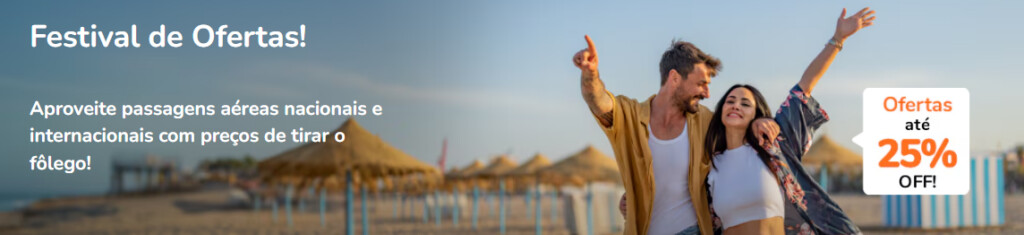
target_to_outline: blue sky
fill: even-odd
[[[861,131],[860,92],[869,87],[967,87],[972,94],[971,143],[973,153],[982,154],[1024,142],[1024,125],[1015,122],[1024,112],[1014,102],[1024,99],[1020,37],[1018,11],[1024,7],[1022,2],[901,1],[897,2],[718,2],[510,1],[505,2],[417,1],[359,3],[258,1],[241,4],[197,2],[160,3],[139,2],[83,3],[7,2],[0,9],[0,95],[4,112],[0,112],[0,184],[29,192],[105,191],[110,172],[100,170],[116,152],[149,152],[174,156],[189,169],[204,157],[249,154],[262,159],[298,144],[266,144],[197,146],[190,144],[30,144],[27,139],[28,127],[68,130],[133,129],[143,126],[150,130],[263,130],[299,128],[331,131],[345,118],[208,118],[164,119],[56,118],[45,120],[27,115],[32,103],[77,104],[93,102],[160,104],[174,103],[227,104],[239,99],[244,103],[301,104],[314,102],[379,104],[385,107],[385,116],[358,119],[368,129],[424,162],[436,162],[444,137],[449,139],[449,167],[508,152],[522,162],[538,151],[558,160],[591,143],[610,155],[611,149],[579,94],[579,71],[569,62],[572,54],[586,46],[583,34],[593,36],[601,59],[601,75],[611,92],[644,99],[658,90],[658,60],[673,39],[687,40],[722,60],[725,68],[712,82],[711,98],[701,103],[710,107],[732,83],[748,83],[759,87],[772,105],[777,104],[833,33],[835,21],[844,6],[853,11],[868,5],[878,11],[876,24],[851,37],[814,93],[833,119],[822,131],[859,153],[850,139]],[[164,24],[187,34],[198,24],[227,25],[236,30],[255,29],[296,30],[301,23],[307,26],[307,48],[273,49],[197,48],[189,44],[178,49],[30,48],[30,25],[46,24],[52,29],[70,30],[96,23],[100,30],[123,30],[136,23],[142,33]],[[66,175],[62,173],[28,171],[27,158],[40,153],[69,158],[93,155],[94,171]]]

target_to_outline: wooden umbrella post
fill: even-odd
[[[368,219],[369,217],[367,211],[367,196],[368,186],[363,182],[361,189],[361,219],[362,225],[361,227],[363,235],[369,235],[369,226]]]
[[[495,213],[495,209],[493,197],[494,197],[493,189],[489,188],[488,190],[484,192],[484,196],[486,200],[487,207],[488,213],[488,217],[493,218],[493,217]]]
[[[609,221],[610,231],[614,232],[618,232],[617,225],[614,215],[615,215],[618,200],[616,200],[615,193],[606,193],[606,195],[611,195],[607,197],[608,199],[608,215]]]
[[[261,203],[260,192],[258,189],[256,193],[254,193],[253,205],[254,204],[253,208],[254,214],[258,213],[260,209]]]
[[[319,207],[321,227],[324,228],[326,227],[326,221],[325,217],[326,205],[327,190],[325,187],[321,186],[320,191],[320,202]]]
[[[277,197],[275,195],[272,199],[272,205],[271,203],[272,209],[272,219],[274,223],[277,223],[278,221],[278,217],[277,213],[278,209]]]
[[[434,190],[434,201],[433,205],[435,217],[435,226],[440,227],[441,225],[441,221],[442,211],[440,199],[440,194],[439,190]]]
[[[305,208],[305,201],[303,196],[306,195],[300,191],[306,189],[300,186],[295,188],[297,194],[293,196],[295,196],[297,203],[297,213],[303,213]]]
[[[819,173],[819,184],[826,194],[829,190],[828,171],[828,167],[827,165],[823,163],[820,168]]]
[[[551,217],[552,221],[556,221],[558,216],[558,205],[559,201],[558,192],[557,186],[551,193],[552,202],[551,205]]]
[[[473,230],[478,229],[478,213],[479,191],[479,187],[475,185],[473,187],[473,199],[472,205],[473,203],[472,216],[472,226]]]
[[[345,225],[346,235],[354,235],[353,218],[352,219],[353,211],[353,182],[352,175],[351,171],[346,171],[345,189],[346,193],[345,200],[345,206],[346,204],[345,212],[346,216],[345,221]]]
[[[535,196],[536,198],[534,211],[535,215],[534,214],[535,224],[535,234],[540,235],[542,234],[542,223],[541,202],[542,204],[541,196],[540,183],[538,179],[535,185],[534,195],[527,195],[527,197]]]
[[[429,212],[429,208],[427,202],[428,193],[423,193],[422,202],[423,200],[423,222],[425,223],[429,223],[429,216],[428,218]]]
[[[398,218],[398,208],[400,204],[400,200],[401,196],[399,192],[395,191],[394,196],[395,200],[393,206],[392,204],[393,210],[393,218],[396,219]]]
[[[294,183],[292,183],[287,186],[286,185],[285,200],[285,205],[286,219],[288,228],[292,228],[293,224],[292,215],[292,205],[291,201],[294,187]]]
[[[458,227],[459,215],[459,210],[461,209],[458,202],[460,201],[458,199],[459,191],[457,187],[453,189],[452,197],[453,199],[452,212],[453,226],[457,228]]]
[[[506,233],[506,228],[505,219],[506,215],[505,200],[505,184],[504,180],[499,180],[499,195],[500,217],[500,231],[501,235]]]
[[[401,205],[400,208],[399,213],[399,217],[406,217],[408,213],[407,214],[407,209],[408,209],[406,205],[407,201],[405,195],[401,194],[401,192],[398,192],[398,201],[399,199]]]
[[[525,198],[524,196],[525,204],[525,208],[527,218],[529,218],[531,214],[530,212],[531,198],[531,190],[527,187],[525,191]]]
[[[593,202],[592,185],[591,183],[587,183],[586,188],[586,197],[585,195],[587,206],[587,234],[589,235],[593,235]]]
[[[314,186],[310,185],[304,190],[308,191],[304,194],[302,195],[308,195],[305,197],[300,199],[300,204],[299,209],[300,213],[305,213],[306,201],[311,199],[311,197],[315,197],[312,195],[315,195],[315,191]]]

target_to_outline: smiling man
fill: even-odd
[[[708,97],[711,80],[721,68],[720,60],[703,52],[691,43],[676,40],[663,55],[660,64],[660,88],[656,94],[641,102],[626,96],[614,96],[606,89],[598,74],[598,57],[593,41],[589,36],[584,36],[589,46],[575,54],[572,61],[581,71],[581,86],[583,96],[594,116],[611,142],[626,192],[623,196],[623,213],[626,219],[625,234],[710,234],[712,223],[704,183],[710,168],[710,160],[704,158],[704,137],[713,112],[697,102]],[[754,122],[756,134],[763,140],[774,140],[778,133],[778,126],[769,119],[760,119]]]

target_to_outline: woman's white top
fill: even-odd
[[[751,221],[784,216],[783,193],[774,176],[769,169],[759,158],[755,149],[746,144],[738,148],[727,150],[712,158],[716,167],[711,170],[708,176],[708,183],[714,209],[723,224],[724,229]]]

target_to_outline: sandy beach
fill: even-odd
[[[288,228],[283,206],[279,207],[276,222],[269,206],[264,206],[257,213],[252,207],[231,205],[227,190],[209,190],[201,192],[129,197],[89,197],[51,200],[34,204],[26,213],[20,227],[0,230],[4,234],[338,234],[344,231],[343,197],[337,194],[330,196],[325,227],[321,227],[316,205],[313,201],[306,204],[305,212],[294,212],[293,227]],[[492,214],[482,203],[480,210],[479,229],[474,231],[471,226],[471,216],[468,208],[463,210],[458,226],[453,226],[450,214],[443,218],[441,226],[436,226],[433,218],[427,223],[423,222],[421,200],[406,208],[403,218],[395,218],[393,212],[394,199],[373,199],[372,193],[369,207],[371,234],[495,234],[499,232],[499,222],[496,211]],[[507,230],[509,234],[534,234],[534,220],[525,216],[525,202],[521,196],[508,198]],[[542,231],[546,234],[569,234],[560,221],[546,221]],[[356,233],[361,234],[361,218],[359,214],[361,208],[356,200],[354,221]],[[545,201],[541,207],[548,208],[549,202]]]
[[[287,226],[283,205],[278,208],[278,218],[274,220],[271,208],[263,207],[258,212],[247,206],[232,205],[225,188],[197,192],[119,197],[86,197],[50,200],[37,202],[24,212],[20,227],[0,229],[2,234],[333,234],[344,233],[343,199],[340,194],[331,196],[326,226],[322,228],[315,204],[306,204],[305,212],[295,212],[292,228]],[[482,206],[478,230],[472,229],[469,208],[463,209],[458,226],[453,225],[450,215],[444,218],[438,227],[432,217],[429,222],[424,222],[422,216],[422,204],[406,205],[405,215],[395,219],[393,212],[394,199],[379,198],[374,200],[367,209],[370,216],[370,234],[498,234],[499,218]],[[1002,227],[974,228],[951,230],[906,230],[881,228],[880,200],[876,197],[845,195],[838,195],[834,197],[866,234],[904,234],[908,233],[933,234],[960,233],[979,234],[1024,234],[1024,209],[1024,199],[1024,195],[1010,195],[1006,197],[1008,225]],[[512,196],[508,201],[507,234],[534,234],[534,219],[525,215],[525,202],[521,196]],[[546,214],[543,229],[544,234],[569,234],[562,221],[551,221]],[[361,234],[361,219],[358,214],[361,208],[356,206],[354,220],[357,234]],[[545,199],[541,207],[548,208],[550,201]]]

